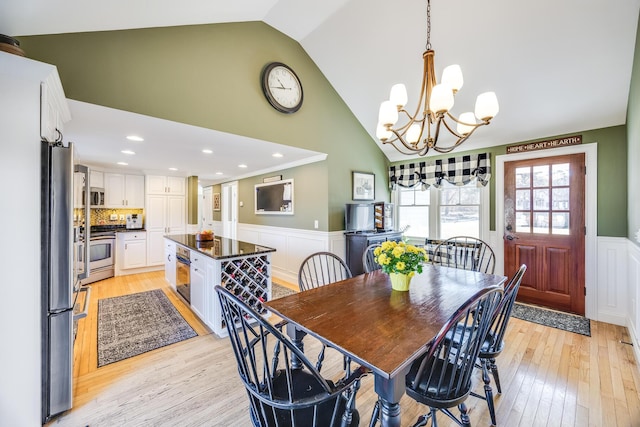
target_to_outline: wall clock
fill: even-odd
[[[265,66],[262,72],[261,79],[263,92],[271,105],[277,110],[284,113],[290,114],[299,110],[303,101],[303,91],[301,83],[295,72],[291,68],[284,64],[279,62],[271,62]]]

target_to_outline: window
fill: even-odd
[[[408,228],[405,234],[411,238],[422,240],[426,238],[441,239],[462,235],[481,238],[488,228],[488,202],[488,187],[477,187],[474,182],[464,186],[456,186],[442,179],[440,190],[432,186],[423,191],[420,184],[412,188],[396,187],[395,198],[397,207],[398,229]]]

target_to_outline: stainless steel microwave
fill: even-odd
[[[104,207],[105,203],[105,192],[103,188],[91,187],[90,190],[90,207]]]

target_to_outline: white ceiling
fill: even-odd
[[[466,83],[456,97],[455,115],[473,108],[476,95],[489,90],[496,91],[500,104],[500,112],[490,126],[478,130],[463,147],[468,149],[513,143],[538,138],[624,124],[625,120],[640,4],[640,0],[544,0],[524,2],[508,0],[433,0],[431,41],[436,54],[436,72],[440,73],[447,64],[458,63],[462,68]],[[261,20],[299,41],[359,120],[374,138],[379,103],[386,98],[392,83],[403,82],[407,85],[411,110],[421,83],[422,55],[426,40],[426,0],[335,0],[313,1],[291,0],[190,0],[187,4],[166,0],[156,0],[150,9],[146,0],[116,0],[100,3],[77,0],[4,0],[0,6],[0,33],[13,36],[162,26]],[[139,126],[154,137],[152,145],[129,157],[129,168],[149,170],[167,167],[169,159],[182,172],[202,176],[218,182],[273,168],[275,164],[256,162],[270,158],[272,150],[288,151],[280,162],[292,163],[318,160],[317,153],[271,144],[256,152],[263,142],[194,127],[71,101],[73,119],[66,127],[65,138],[78,141],[78,155],[87,161],[113,161],[106,150],[114,139],[106,132],[124,132]],[[219,155],[233,138],[233,144],[248,144],[239,156],[213,166],[198,153],[208,142]],[[178,148],[168,145],[178,134],[195,143]],[[383,151],[393,161],[407,158],[386,145]],[[229,167],[244,162],[250,167],[240,172]],[[225,173],[222,177],[211,174],[219,169]],[[172,134],[172,138],[162,138],[163,132]],[[129,126],[120,130],[117,123]]]

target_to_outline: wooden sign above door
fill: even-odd
[[[582,135],[571,136],[562,138],[536,142],[507,146],[506,152],[508,154],[545,149],[555,148],[573,145],[578,145],[582,143]]]

